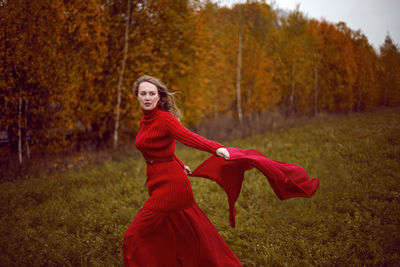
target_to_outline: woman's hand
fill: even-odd
[[[188,175],[192,174],[191,173],[191,168],[190,170],[189,166],[185,165],[184,168],[185,173]]]
[[[226,160],[229,160],[230,156],[228,150],[226,148],[222,147],[220,149],[219,147],[216,151],[216,155],[222,157]]]

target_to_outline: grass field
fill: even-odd
[[[348,115],[328,115],[322,119],[311,120],[304,125],[276,130],[244,139],[226,142],[225,145],[238,147],[243,149],[256,148],[272,159],[298,164],[304,167],[312,177],[320,177],[320,188],[312,199],[299,198],[281,201],[275,196],[266,179],[256,170],[247,172],[242,191],[236,206],[237,210],[236,228],[230,228],[228,221],[228,207],[225,193],[216,185],[206,179],[190,178],[197,202],[245,266],[361,266],[400,266],[400,108],[380,110],[368,113]],[[0,266],[122,266],[122,238],[126,229],[147,197],[147,190],[144,186],[145,174],[145,162],[140,158],[129,158],[123,161],[84,167],[55,174],[0,184]],[[186,147],[177,151],[177,155],[193,169],[209,155]]]

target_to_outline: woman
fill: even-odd
[[[187,130],[179,121],[180,113],[175,104],[174,97],[167,87],[156,78],[149,76],[142,76],[135,83],[135,94],[141,106],[143,114],[140,124],[140,130],[136,137],[135,144],[142,153],[147,163],[147,184],[150,197],[145,203],[124,235],[123,249],[124,261],[125,266],[186,266],[190,267],[199,266],[242,266],[238,259],[219,234],[195,202],[190,184],[187,175],[191,171],[176,156],[174,152],[176,139],[184,144],[210,153],[228,160],[230,155],[227,149],[221,144],[204,138]]]

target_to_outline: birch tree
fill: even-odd
[[[19,92],[19,96],[18,115],[18,155],[19,163],[21,166],[23,162],[22,151],[22,91],[20,88]]]
[[[239,10],[239,36],[238,41],[237,62],[237,72],[236,85],[237,105],[237,109],[239,122],[241,127],[243,126],[242,101],[241,103],[241,70],[242,56],[243,36],[242,26],[241,15],[240,7]]]
[[[114,148],[116,148],[118,144],[118,136],[119,122],[120,116],[121,94],[121,90],[126,63],[128,53],[129,39],[129,28],[131,12],[131,2],[132,1],[128,0],[127,7],[127,14],[125,30],[125,41],[123,53],[123,58],[121,64],[121,69],[118,82],[117,91],[117,99],[116,114],[114,132],[114,140],[113,144]]]

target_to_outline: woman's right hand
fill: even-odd
[[[187,175],[191,175],[191,170],[189,166],[185,165],[184,168],[184,170]]]
[[[222,157],[226,160],[229,160],[230,156],[228,150],[224,147],[220,147],[222,148],[218,148],[216,151],[216,155]]]

